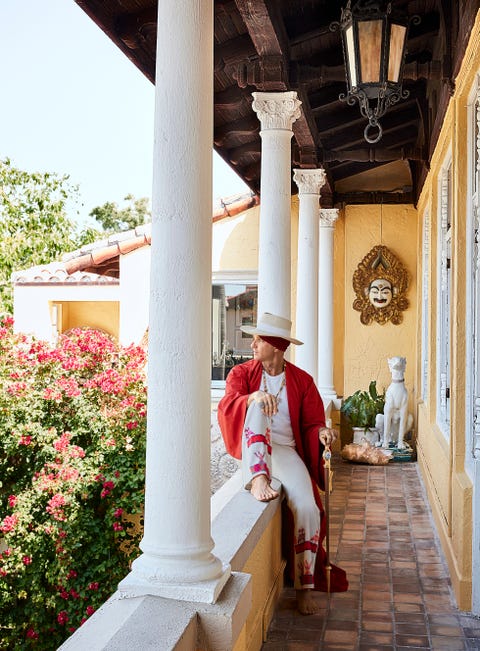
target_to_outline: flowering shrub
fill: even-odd
[[[115,591],[118,581],[128,573],[131,560],[137,555],[141,533],[138,525],[143,506],[146,415],[145,352],[139,347],[120,348],[109,337],[96,331],[78,330],[60,338],[57,347],[13,332],[12,319],[0,318],[0,648],[19,649],[27,648],[54,649],[79,626]]]

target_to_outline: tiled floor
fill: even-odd
[[[351,464],[336,457],[334,465],[334,488],[331,499],[331,559],[347,571],[350,587],[347,592],[332,594],[329,600],[324,593],[314,593],[321,610],[314,616],[301,616],[295,609],[294,589],[286,588],[283,593],[262,651],[364,651],[430,649],[437,651],[480,650],[480,620],[457,610],[451,587],[448,569],[443,557],[416,463],[391,463],[385,467]]]

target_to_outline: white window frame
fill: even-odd
[[[451,321],[451,279],[452,243],[452,194],[451,190],[452,172],[452,159],[450,151],[442,166],[439,178],[438,193],[438,245],[437,254],[438,282],[437,305],[437,373],[436,378],[437,392],[437,423],[446,439],[450,440],[450,373],[451,339],[450,327]]]
[[[468,131],[467,135],[468,151],[468,172],[466,238],[466,342],[465,353],[466,377],[465,430],[466,434],[465,451],[465,469],[471,479],[473,487],[472,496],[472,521],[473,525],[472,546],[472,612],[480,616],[480,73],[478,73],[467,103]]]
[[[422,282],[421,325],[421,398],[424,403],[428,402],[429,366],[429,346],[430,324],[429,320],[430,316],[430,285],[429,281],[430,275],[430,215],[428,210],[426,210],[423,217],[422,242]]]
[[[465,466],[471,477],[473,474],[474,460],[480,460],[480,76],[479,74],[468,101],[468,154],[467,233],[466,281],[467,287],[466,324],[466,376],[467,380],[466,401],[466,429],[467,437]]]
[[[214,272],[212,275],[212,285],[231,284],[235,285],[236,284],[257,285],[258,288],[258,271],[223,271],[221,272]],[[224,394],[225,386],[225,380],[211,380],[211,387],[212,397],[218,397]]]

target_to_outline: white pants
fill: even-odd
[[[269,420],[263,413],[258,404],[254,401],[247,410],[242,441],[242,470],[244,487],[249,490],[254,477],[264,473],[270,481],[273,476],[282,483],[288,505],[293,514],[294,522],[295,572],[295,589],[313,588],[315,560],[319,543],[320,525],[320,512],[316,504],[310,476],[304,463],[294,447],[272,443],[270,437]]]

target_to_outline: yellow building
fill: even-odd
[[[205,479],[208,451],[207,340],[213,328],[212,349],[220,366],[237,361],[247,351],[238,329],[266,307],[293,319],[297,336],[301,336],[305,309],[313,304],[299,295],[308,287],[318,299],[317,324],[317,380],[330,353],[332,378],[322,378],[332,420],[338,422],[338,399],[375,381],[381,389],[391,383],[386,359],[396,355],[407,358],[405,383],[414,420],[413,441],[459,608],[480,615],[480,256],[478,248],[480,179],[480,14],[478,2],[413,2],[423,22],[413,22],[404,74],[411,92],[407,102],[394,100],[380,130],[376,121],[366,124],[355,106],[337,101],[345,86],[340,41],[329,28],[340,17],[341,3],[320,0],[296,3],[234,2],[159,3],[160,21],[152,3],[137,0],[126,14],[119,1],[77,1],[153,82],[157,60],[155,188],[152,234],[149,363],[153,410],[147,434],[146,531],[141,554],[120,589],[129,598],[154,594],[173,600],[195,602],[194,612],[218,624],[218,612],[202,604],[214,604],[225,585],[231,607],[229,588],[236,587],[244,621],[237,625],[233,616],[229,648],[259,648],[261,626],[266,626],[281,579],[280,558],[265,590],[265,622],[253,624],[255,642],[243,644],[244,624],[252,614],[244,568],[257,580],[265,576],[265,556],[274,545],[257,545],[264,558],[259,564],[253,541],[252,559],[211,555],[208,487]],[[215,223],[213,283],[220,287],[211,308],[210,234],[211,132],[215,147],[249,184],[261,203]],[[336,210],[315,245],[330,237],[331,271],[319,255],[314,273],[305,274],[304,195],[315,196],[325,210]],[[292,199],[292,170],[327,170],[316,190],[300,190]],[[385,308],[373,305],[370,294],[372,278],[388,280],[391,297]],[[236,522],[242,494],[228,501],[231,522]],[[181,434],[168,446],[161,429]],[[244,539],[249,547],[257,522],[254,518]],[[358,82],[360,72],[347,66],[349,79]],[[372,73],[372,54],[361,62]],[[258,282],[258,304],[249,302]],[[370,45],[378,41],[378,24],[373,30]],[[233,309],[224,321],[220,305]],[[215,52],[213,75],[211,55],[213,39]]]

